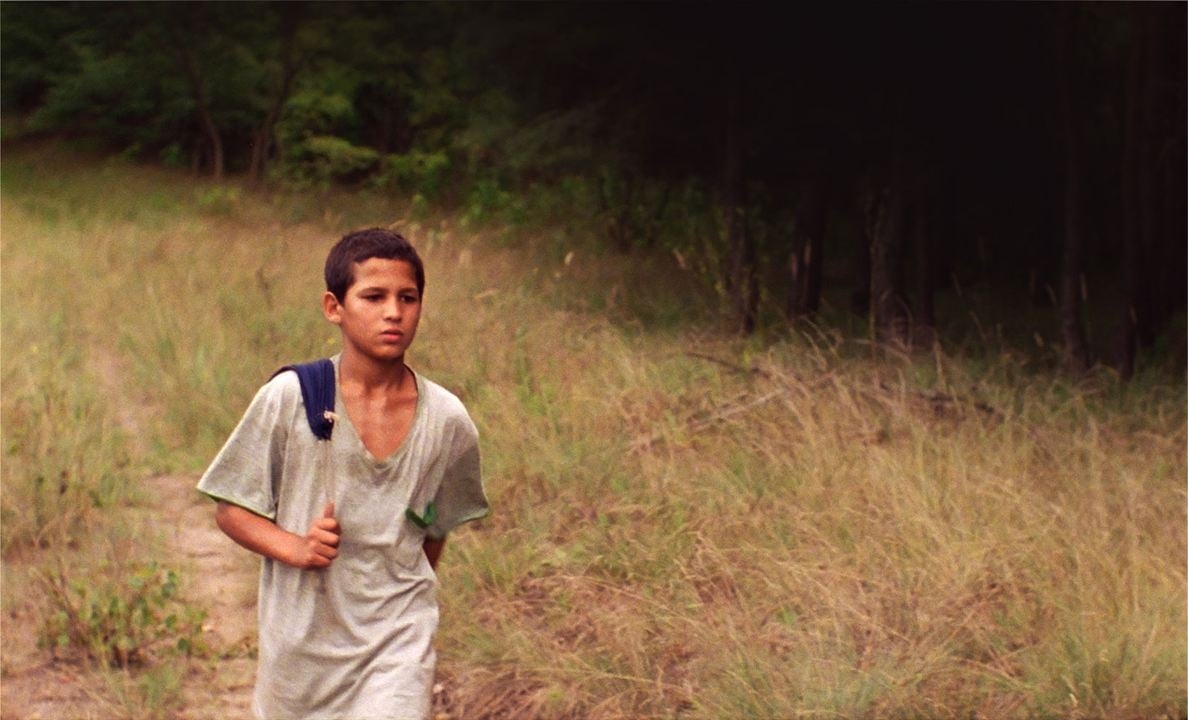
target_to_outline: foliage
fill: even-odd
[[[94,576],[82,578],[72,577],[63,565],[43,576],[37,586],[49,603],[39,640],[44,647],[58,649],[73,647],[83,650],[96,660],[123,668],[144,662],[155,652],[175,652],[188,655],[203,649],[202,630],[205,612],[184,602],[178,595],[179,574],[175,571],[151,562],[120,569],[116,574],[102,569]]]
[[[432,214],[427,202],[461,209],[469,222],[508,222],[520,228],[543,216],[532,204],[574,179],[596,189],[597,208],[578,204],[573,213],[582,222],[598,220],[602,243],[620,252],[663,246],[713,273],[724,297],[751,272],[758,278],[768,322],[784,322],[798,234],[791,219],[803,197],[827,196],[826,291],[862,298],[871,277],[857,261],[870,249],[869,199],[888,189],[906,205],[890,277],[901,277],[904,311],[921,316],[932,287],[984,282],[1003,294],[1022,293],[1018,277],[1028,275],[1033,299],[1060,283],[1063,140],[1080,138],[1085,145],[1083,226],[1104,228],[1085,237],[1086,286],[1153,297],[1113,298],[1111,325],[1126,324],[1134,305],[1143,344],[1149,348],[1184,304],[1184,137],[1184,38],[1164,29],[1182,25],[1183,6],[1078,6],[1068,12],[1073,40],[1073,125],[1034,120],[1058,115],[1052,56],[1058,11],[1049,6],[925,5],[855,14],[834,8],[758,6],[727,13],[701,5],[678,13],[666,5],[396,3],[387,5],[207,3],[56,6],[14,3],[4,8],[0,88],[28,131],[70,133],[131,158],[159,158],[165,165],[238,171],[303,188],[341,183],[406,195],[419,218]],[[1152,218],[1136,223],[1120,189],[1117,158],[1141,145]],[[1119,280],[1118,242],[1126,224],[1149,229],[1137,261],[1149,279],[1138,292]],[[725,205],[738,201],[746,231],[729,235],[720,219],[740,210]],[[1101,358],[1113,340],[1100,330],[1091,337]],[[740,186],[727,188],[726,165],[737,168]],[[1142,123],[1142,142],[1123,139]]]
[[[215,185],[196,193],[195,198],[195,204],[200,211],[213,215],[229,215],[239,206],[241,199],[241,193],[238,187],[220,185]]]
[[[311,182],[324,186],[333,180],[341,181],[364,176],[378,164],[379,154],[373,149],[354,145],[342,138],[329,135],[313,135],[289,147],[287,158],[286,172],[297,181]]]
[[[383,157],[380,170],[373,181],[376,186],[397,189],[408,195],[419,194],[430,200],[439,198],[449,181],[452,168],[450,156],[444,151],[425,152],[417,150],[412,150],[404,154],[388,154]]]
[[[518,196],[503,188],[497,180],[491,179],[481,179],[473,185],[467,199],[466,211],[463,217],[464,222],[471,223],[490,222],[496,220],[513,220],[521,206]]]

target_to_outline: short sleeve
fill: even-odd
[[[232,434],[197,484],[198,491],[214,499],[228,502],[275,521],[277,506],[277,482],[282,466],[288,426],[287,411],[293,400],[287,396],[300,390],[288,386],[297,384],[294,373],[282,373],[260,389]]]
[[[459,419],[454,432],[449,464],[435,498],[436,518],[427,530],[428,537],[442,539],[454,528],[464,523],[484,517],[489,513],[489,505],[483,489],[477,429],[467,415],[463,414]]]

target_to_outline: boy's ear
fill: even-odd
[[[341,323],[340,305],[334,294],[327,290],[323,295],[322,300],[322,305],[323,313],[327,320],[332,323],[337,325]]]

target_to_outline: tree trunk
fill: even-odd
[[[819,309],[822,280],[823,240],[827,229],[828,207],[828,194],[820,181],[810,181],[805,188],[797,206],[793,232],[793,249],[789,257],[790,285],[787,306],[788,317],[792,320],[816,313]]]
[[[931,211],[930,194],[922,185],[914,194],[912,231],[913,233],[917,265],[917,290],[920,306],[919,312],[915,315],[915,323],[922,331],[922,337],[934,337],[936,325],[934,303],[935,277],[934,245],[933,238],[935,227],[931,220]]]
[[[1155,342],[1159,322],[1156,299],[1161,293],[1162,270],[1155,261],[1158,230],[1157,201],[1161,194],[1156,179],[1156,141],[1157,89],[1162,37],[1158,6],[1135,5],[1130,8],[1134,31],[1128,59],[1122,173],[1123,229],[1122,238],[1122,300],[1115,343],[1115,366],[1122,380],[1131,378],[1135,370],[1136,346],[1140,343],[1147,348]]]
[[[1059,299],[1064,365],[1067,371],[1075,375],[1083,374],[1087,370],[1089,361],[1086,338],[1081,321],[1082,236],[1081,219],[1081,167],[1079,142],[1073,117],[1074,76],[1069,37],[1076,7],[1064,6],[1058,29],[1057,50],[1058,92],[1062,124],[1065,173],[1063,210],[1064,218],[1063,249]]]
[[[1158,29],[1163,35],[1159,45],[1164,54],[1159,60],[1158,81],[1159,87],[1175,89],[1160,94],[1160,104],[1156,106],[1154,134],[1152,181],[1156,187],[1153,215],[1155,219],[1152,231],[1153,256],[1158,278],[1152,298],[1155,314],[1152,324],[1157,331],[1162,331],[1174,313],[1184,308],[1188,297],[1188,243],[1184,242],[1188,234],[1188,154],[1188,82],[1185,82],[1183,69],[1188,63],[1188,49],[1179,34],[1188,20],[1188,7],[1183,2],[1158,6],[1163,15],[1158,24]],[[1182,349],[1184,335],[1182,328],[1176,328]]]
[[[200,123],[209,146],[211,176],[217,180],[221,180],[224,174],[224,150],[220,134],[208,108],[204,107],[199,110]]]
[[[854,285],[850,298],[850,308],[853,313],[862,317],[868,317],[870,313],[871,281],[871,232],[870,213],[872,209],[869,195],[865,193],[862,196],[862,211],[865,223],[862,241],[856,251],[853,261],[852,269]]]
[[[1138,258],[1141,232],[1139,183],[1142,172],[1142,141],[1140,127],[1140,98],[1143,93],[1142,50],[1142,35],[1141,8],[1133,8],[1131,14],[1134,34],[1128,56],[1125,102],[1124,135],[1121,181],[1122,221],[1121,246],[1121,302],[1114,351],[1115,368],[1123,380],[1132,377],[1135,367],[1137,313]]]
[[[896,187],[896,183],[882,182],[867,197],[867,233],[870,245],[870,296],[875,337],[881,342],[905,346],[907,342],[907,326],[904,300],[900,287],[902,252],[902,226],[903,206],[901,189]]]
[[[280,11],[279,17],[281,38],[281,76],[277,91],[264,118],[253,132],[253,143],[248,175],[251,186],[258,186],[263,180],[272,149],[276,125],[279,120],[299,69],[300,64],[294,57],[294,43],[299,19],[298,10],[301,6],[295,3]]]
[[[730,83],[726,137],[724,180],[724,208],[726,213],[727,239],[730,255],[728,290],[732,295],[735,328],[741,334],[750,334],[756,328],[758,305],[757,253],[753,235],[747,231],[745,188],[743,169],[743,146],[740,90],[737,83]]]
[[[190,85],[200,126],[208,148],[211,174],[217,180],[222,179],[224,172],[224,151],[221,136],[210,110],[204,80],[192,52],[186,47],[179,44],[176,49],[180,56],[179,61]]]
[[[271,143],[271,132],[268,128],[268,121],[266,120],[253,131],[251,151],[248,173],[249,184],[253,187],[258,187],[261,183],[265,169],[269,147]]]

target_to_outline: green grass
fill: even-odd
[[[740,340],[721,332],[714,289],[665,257],[625,258],[595,251],[592,240],[549,230],[462,228],[455,218],[370,197],[215,193],[198,180],[133,167],[7,152],[4,167],[5,547],[56,536],[25,517],[39,477],[57,472],[62,458],[102,452],[87,481],[109,505],[135,501],[127,486],[148,470],[202,471],[261,383],[281,364],[332,353],[337,339],[318,314],[321,263],[329,244],[350,226],[398,223],[424,251],[428,275],[425,315],[409,363],[462,396],[480,429],[492,516],[452,536],[442,564],[441,668],[452,716],[469,718],[976,717],[1183,717],[1186,712],[1185,386],[1182,379],[1154,372],[1125,387],[1105,375],[1075,384],[1007,351],[872,358],[870,347],[824,330]],[[111,385],[89,367],[98,356],[120,369],[119,399],[151,417],[136,442],[120,438]],[[63,421],[37,429],[38,401],[65,392]],[[72,412],[105,429],[88,436],[65,419]],[[23,363],[36,343],[47,368]]]

